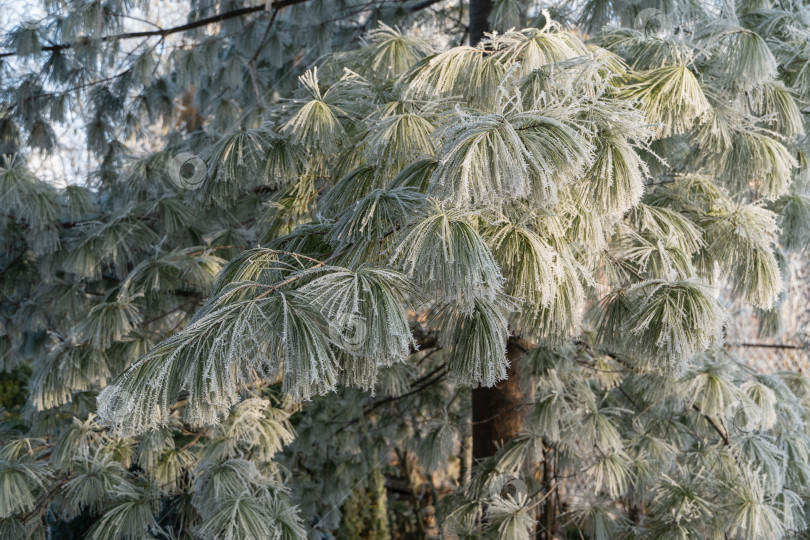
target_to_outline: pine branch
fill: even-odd
[[[430,372],[412,383],[411,390],[403,394],[395,396],[390,396],[374,403],[369,407],[363,410],[362,414],[343,426],[335,432],[335,436],[355,424],[381,406],[415,395],[432,386],[443,379],[446,374],[446,365],[442,363]],[[439,346],[436,350],[442,350]]]
[[[412,395],[416,394],[429,387],[441,380],[444,376],[446,374],[444,370],[446,366],[443,363],[426,375],[413,383],[414,389],[402,395],[388,397],[378,402],[363,412],[364,417],[381,406],[396,401],[406,398]],[[420,385],[419,384],[421,381],[427,381]],[[431,379],[435,375],[435,377]]]

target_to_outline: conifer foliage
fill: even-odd
[[[810,381],[802,373],[758,373],[722,347],[728,299],[779,317],[788,253],[803,254],[810,230],[810,10],[799,1],[637,3],[589,0],[573,11],[529,1],[495,1],[488,20],[496,30],[475,46],[465,44],[468,2],[279,0],[264,2],[191,2],[186,24],[132,29],[151,15],[145,2],[83,0],[43,3],[43,19],[21,22],[5,35],[0,61],[0,360],[3,387],[0,434],[0,534],[3,538],[194,539],[471,537],[476,538],[785,538],[810,531]],[[502,382],[519,362],[525,376],[524,432],[481,461],[470,460],[470,389]],[[59,155],[61,130],[79,125],[94,168],[63,188],[33,173],[43,156]]]

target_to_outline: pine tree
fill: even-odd
[[[723,346],[729,303],[756,307],[766,328],[778,329],[789,262],[803,261],[810,232],[810,11],[800,1],[656,4],[591,0],[574,9],[531,1],[305,0],[194,2],[182,8],[187,21],[167,27],[148,2],[83,0],[42,3],[42,18],[22,21],[7,32],[0,55],[0,383],[0,536],[11,538],[173,539],[366,538],[779,538],[807,535],[810,471],[810,380],[800,372],[759,373]],[[77,154],[64,147],[76,127],[92,169],[60,171],[62,183],[41,177],[46,159]]]

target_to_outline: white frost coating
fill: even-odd
[[[727,316],[726,312],[712,294],[711,288],[695,279],[677,282],[653,281],[641,283],[628,291],[631,304],[639,301],[640,305],[626,322],[626,328],[637,338],[632,347],[650,361],[676,373],[681,373],[689,362],[704,350],[722,343],[722,326]]]
[[[498,266],[485,242],[468,221],[470,214],[457,209],[446,208],[436,201],[431,201],[424,215],[419,217],[408,230],[403,233],[398,241],[391,258],[406,274],[447,300],[469,304],[477,298],[492,298],[503,282]]]
[[[443,325],[440,340],[449,350],[448,361],[448,374],[460,384],[491,387],[497,382],[506,378],[506,369],[509,363],[506,357],[506,343],[509,333],[507,316],[508,311],[515,308],[500,294],[494,298],[479,298],[474,300],[471,306],[446,305],[441,311]]]

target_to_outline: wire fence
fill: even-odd
[[[745,361],[750,367],[761,373],[774,373],[784,371],[789,371],[805,373],[810,373],[810,348],[806,345],[798,343],[774,343],[744,342],[742,343],[727,343],[726,349]]]

